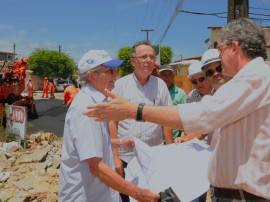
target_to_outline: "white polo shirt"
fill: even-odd
[[[163,105],[173,105],[168,88],[164,81],[157,77],[151,75],[147,83],[143,87],[139,82],[136,77],[134,73],[130,74],[117,80],[114,88],[113,93],[117,94],[127,99],[131,102],[138,103],[145,103],[148,105],[154,105],[158,106]],[[147,122],[138,122],[135,120],[126,120],[118,122],[118,138],[129,137],[135,137],[141,140],[146,143],[150,146],[154,146],[162,144],[162,127],[163,126]],[[129,162],[134,155],[134,151],[128,151],[121,148],[119,150],[119,154],[122,160]]]
[[[59,184],[60,184],[59,198],[59,202],[75,202],[73,201],[87,202],[91,201],[96,202],[103,202],[108,201],[113,202],[117,202],[121,201],[119,193],[109,187],[101,181],[90,172],[88,164],[86,160],[95,157],[103,158],[104,163],[111,167],[113,169],[115,168],[111,145],[110,137],[108,127],[108,123],[96,122],[93,119],[83,115],[87,106],[105,101],[105,96],[92,87],[87,85],[83,86],[74,99],[67,113],[65,121],[62,151],[62,155],[61,164]]]

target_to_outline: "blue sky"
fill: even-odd
[[[19,58],[26,57],[36,48],[40,48],[50,50],[58,50],[61,44],[61,51],[68,54],[77,62],[84,53],[90,49],[103,49],[109,52],[112,57],[116,58],[119,49],[123,47],[132,46],[135,42],[146,39],[146,32],[140,31],[143,29],[155,29],[148,34],[149,39],[154,45],[158,42],[169,23],[174,13],[178,0],[45,0],[0,0],[1,4],[0,20],[0,51],[4,51],[13,52],[13,44],[16,43],[16,52]],[[210,37],[210,31],[208,27],[222,26],[226,24],[227,19],[213,16],[206,16],[190,14],[180,12],[175,18],[161,44],[161,46],[170,46],[174,52],[173,61],[183,58],[201,55],[207,49],[208,45],[203,42]],[[227,12],[227,0],[183,0],[182,10],[206,13],[212,13]],[[270,9],[270,0],[250,0],[249,5],[251,7],[266,9]],[[250,9],[250,12],[270,15],[270,10]],[[270,26],[270,21],[262,21],[261,26]],[[226,17],[228,15],[224,14],[222,16]],[[262,16],[255,17],[268,18]]]

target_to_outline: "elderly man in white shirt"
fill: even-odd
[[[160,195],[152,193],[148,190],[142,189],[125,180],[114,171],[114,160],[112,150],[111,139],[109,133],[108,123],[100,123],[86,117],[82,114],[86,109],[87,105],[96,103],[107,102],[107,98],[104,94],[104,88],[113,89],[117,74],[116,67],[120,66],[123,62],[122,60],[112,60],[108,53],[102,50],[90,50],[79,60],[78,68],[80,75],[79,80],[81,85],[81,89],[75,97],[67,113],[65,121],[63,140],[62,153],[59,184],[60,185],[59,196],[59,202],[72,202],[76,201],[83,202],[120,202],[121,198],[118,192],[124,193],[139,201],[143,201],[156,202]]]

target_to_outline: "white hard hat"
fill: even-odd
[[[197,74],[201,73],[204,74],[201,70],[201,62],[197,60],[196,60],[189,66],[188,71],[188,75],[189,79],[190,79]]]
[[[210,64],[214,62],[221,61],[220,57],[219,59],[220,54],[218,50],[216,49],[210,49],[206,51],[202,56],[201,63],[201,67],[203,71],[205,67]]]

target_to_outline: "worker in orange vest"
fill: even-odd
[[[55,90],[55,87],[53,83],[51,82],[49,82],[49,87],[50,95],[50,99],[51,99],[55,98],[54,94]]]
[[[78,89],[74,86],[73,85],[66,87],[66,89],[64,91],[64,104],[66,104],[67,106],[71,106],[70,105],[72,102],[75,96],[78,92]]]
[[[33,92],[34,88],[31,77],[30,76],[26,84],[28,93],[28,97],[31,98],[33,97]]]
[[[160,66],[156,63],[154,63],[154,68],[152,72],[151,71],[151,75],[158,77],[159,67]]]
[[[45,77],[44,80],[43,85],[43,89],[41,99],[42,97],[43,99],[45,94],[47,99],[48,98],[49,84],[48,77]]]
[[[28,66],[28,62],[27,58],[23,57],[25,58],[22,58],[22,59],[18,61],[13,65],[15,74],[19,75],[18,76],[18,80],[20,81],[23,80],[26,76],[26,70]]]

